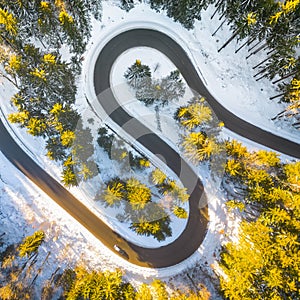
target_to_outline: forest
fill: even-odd
[[[218,263],[223,272],[219,277],[219,290],[224,299],[300,299],[300,293],[300,163],[296,161],[282,162],[277,153],[263,150],[251,151],[235,140],[223,141],[218,136],[224,124],[216,121],[205,99],[200,96],[190,100],[175,112],[174,117],[182,133],[182,153],[196,165],[207,164],[214,173],[213,161],[222,155],[226,160],[225,173],[222,179],[222,189],[228,200],[226,205],[229,212],[242,218],[239,235],[239,241],[224,243]],[[83,55],[91,35],[92,20],[101,20],[101,0],[58,0],[52,1],[0,0],[0,61],[2,66],[0,75],[12,84],[17,91],[11,99],[1,99],[12,102],[16,111],[8,116],[9,121],[27,129],[29,134],[45,138],[47,157],[62,164],[62,181],[66,186],[77,185],[79,181],[91,178],[98,172],[98,168],[86,162],[93,152],[91,132],[83,127],[80,132],[88,142],[85,146],[88,151],[82,152],[81,136],[75,129],[81,122],[81,117],[76,108],[76,80],[81,73]],[[149,4],[156,12],[165,11],[168,16],[189,30],[196,26],[196,20],[201,20],[201,11],[213,7],[211,18],[213,23],[218,18],[220,25],[213,34],[225,26],[231,27],[232,35],[217,51],[222,51],[229,43],[238,41],[240,46],[236,51],[246,47],[255,49],[248,55],[255,55],[264,49],[267,53],[265,59],[253,67],[256,80],[267,78],[278,87],[278,95],[273,96],[273,101],[285,102],[285,109],[274,116],[274,120],[289,120],[291,127],[300,128],[300,0],[277,1],[273,0],[228,0],[192,1],[148,0]],[[136,287],[127,282],[120,270],[114,272],[89,270],[79,265],[74,268],[66,269],[43,283],[43,300],[58,294],[61,299],[209,299],[209,292],[203,287],[197,291],[169,293],[164,282],[158,281]],[[37,231],[34,235],[26,238],[18,245],[10,245],[1,255],[0,299],[31,299],[43,261],[35,268],[39,246],[44,244],[46,238],[43,232]],[[169,98],[161,99],[156,87],[172,82],[181,95],[182,87],[178,73],[174,72],[160,82],[152,82],[150,70],[137,61],[126,74],[128,82],[133,88],[143,84],[143,91],[137,94],[137,99],[148,105],[168,105]],[[148,189],[141,183],[133,180],[123,181],[116,178],[107,183],[102,195],[105,205],[117,205],[120,197],[127,198],[129,205],[138,208],[151,201]],[[152,175],[152,181],[162,189],[168,189],[171,184],[158,169]],[[133,230],[153,233],[158,224],[141,224],[132,222]],[[103,131],[98,134],[101,147],[109,147],[109,139]],[[129,11],[134,5],[134,1],[120,1],[120,6]],[[173,208],[179,217],[187,217],[178,204]],[[135,198],[136,192],[143,196],[144,202]],[[160,225],[168,228],[168,220],[164,219]],[[67,52],[68,59],[63,58],[62,49]]]

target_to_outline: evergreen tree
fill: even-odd
[[[140,285],[136,294],[136,296],[135,300],[154,300],[152,294],[151,295],[151,290],[149,286],[145,283]]]
[[[205,133],[201,132],[193,132],[184,137],[183,144],[183,146],[186,156],[191,160],[195,162],[199,162],[204,160],[208,160],[211,156],[218,153],[219,149],[219,147],[215,139],[213,138],[208,137]]]
[[[62,182],[67,186],[77,186],[78,184],[78,180],[76,174],[74,170],[74,165],[70,164],[66,164],[68,165],[64,165],[63,169],[62,178]]]
[[[169,75],[164,78],[160,80],[156,80],[152,81],[148,80],[143,81],[139,86],[139,88],[136,92],[136,98],[141,101],[148,105],[153,104],[154,102],[163,106],[167,105],[168,103],[173,101],[177,101],[184,95],[185,91],[185,87],[178,70],[172,71]]]
[[[131,222],[130,228],[138,234],[141,235],[152,236],[159,241],[163,241],[164,240],[172,235],[172,231],[170,225],[171,220],[164,210],[161,206],[155,203],[150,203],[141,211],[134,211],[130,212],[132,224]]]
[[[108,132],[106,128],[105,127],[101,127],[100,129],[99,127],[98,133],[99,137],[98,137],[97,141],[99,145],[99,146],[103,148],[105,152],[107,152],[108,155],[111,160],[111,154],[112,144],[114,139],[114,135],[112,134],[108,134]]]
[[[243,191],[243,198],[228,202],[228,208],[239,208],[243,213],[244,219],[240,228],[240,235],[238,243],[229,242],[224,248],[221,258],[221,266],[225,275],[221,277],[221,288],[228,299],[295,299],[299,297],[299,267],[298,258],[294,257],[300,251],[298,242],[299,232],[299,205],[300,201],[299,190],[299,162],[284,165],[280,162],[277,154],[265,151],[249,152],[237,142],[227,143],[227,150],[230,157],[230,162],[231,169],[227,166],[229,178],[233,178],[234,185],[239,185]]]
[[[110,206],[117,206],[117,208],[120,204],[120,202],[125,196],[125,183],[117,177],[108,182],[106,190],[102,193],[101,198],[105,201],[105,205]]]
[[[144,208],[147,203],[151,201],[151,192],[149,188],[136,179],[132,177],[126,181],[126,198],[129,202],[131,206],[134,210],[139,210]]]
[[[139,59],[137,59],[134,64],[130,67],[128,69],[125,73],[124,76],[126,79],[128,83],[128,84],[137,89],[142,85],[145,80],[147,80],[151,79],[151,72],[149,66],[145,65],[143,65]]]
[[[161,80],[156,86],[158,91],[158,95],[156,97],[162,106],[166,105],[171,101],[179,101],[180,98],[184,96],[185,91],[185,87],[183,82],[181,78],[180,79],[180,74],[178,70],[177,70],[170,72],[170,74]]]
[[[82,267],[79,266],[75,268],[75,277],[72,281],[72,284],[66,292],[66,299],[74,300],[78,299],[102,299],[107,300],[116,299],[125,300],[130,299],[134,299],[135,291],[132,286],[128,283],[124,284],[122,278],[122,273],[118,270],[111,272],[107,271],[103,272],[95,271],[90,272]]]
[[[197,97],[194,101],[194,98],[188,105],[179,107],[175,113],[174,117],[181,125],[185,127],[189,130],[193,130],[197,127],[202,126],[206,124],[212,120],[212,112],[210,108],[206,105],[205,100],[204,98],[197,99]]]
[[[12,47],[14,50],[15,46],[15,39],[18,32],[18,21],[16,17],[12,13],[5,9],[1,8],[0,9],[0,41],[8,46]]]
[[[156,168],[151,174],[151,178],[152,182],[156,185],[162,185],[165,181],[167,178],[166,174],[161,171],[160,169]]]
[[[178,206],[174,206],[173,208],[173,212],[175,216],[179,218],[184,219],[188,218],[188,214],[186,210],[183,208]]]
[[[127,12],[133,8],[134,6],[134,1],[132,0],[122,0],[120,1],[121,3],[121,8],[127,11]]]
[[[221,276],[221,288],[224,292],[225,297],[232,299],[296,299],[300,296],[298,286],[299,267],[300,263],[297,253],[299,247],[296,235],[292,234],[287,234],[282,227],[278,232],[273,227],[266,225],[263,217],[252,223],[243,223],[241,230],[241,234],[238,245],[231,243],[227,244],[225,252],[222,255],[222,267],[227,277],[226,279]],[[277,225],[281,218],[279,215],[273,215],[274,211],[269,211],[270,215]],[[289,214],[281,216],[284,223]]]
[[[289,186],[290,189],[294,192],[300,193],[300,162],[294,162],[296,163],[291,163],[284,166],[284,171],[287,178],[287,182]]]
[[[147,106],[153,105],[157,98],[159,91],[159,85],[157,85],[153,84],[152,80],[150,77],[142,80],[136,90],[136,99],[142,102]]]
[[[210,0],[206,1],[202,0],[191,1],[181,0],[175,2],[168,0],[150,0],[151,7],[157,10],[163,9],[167,11],[167,15],[175,20],[179,22],[188,29],[193,28],[195,19],[200,20],[201,18],[201,11],[207,8],[209,4],[213,3],[215,0]]]
[[[169,296],[166,289],[166,284],[160,280],[154,280],[151,284],[151,285],[154,289],[154,295],[155,299],[164,300],[168,300]]]
[[[22,243],[19,247],[19,253],[20,257],[26,257],[24,256],[30,257],[32,254],[37,252],[39,247],[43,242],[45,238],[45,235],[43,231],[36,231],[34,234],[25,238]]]

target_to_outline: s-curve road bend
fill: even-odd
[[[149,249],[137,246],[123,238],[104,223],[85,206],[60,184],[31,159],[13,139],[0,118],[0,150],[6,157],[11,162],[34,183],[50,197],[68,213],[88,230],[106,246],[116,252],[113,246],[117,245],[126,251],[128,255],[128,261],[134,264],[145,267],[153,267],[157,268],[171,266],[189,257],[199,246],[205,234],[207,221],[204,217],[202,222],[199,222],[198,213],[192,214],[188,222],[199,225],[190,232],[185,230],[179,239],[184,246],[183,248],[177,249],[177,242],[161,248]],[[195,184],[199,183],[194,190],[194,197],[199,200],[202,193],[202,188],[201,183],[197,181]],[[198,207],[191,207],[190,209],[199,212]],[[206,214],[206,208],[202,209]],[[197,218],[196,223],[193,218]],[[178,252],[173,252],[176,248]],[[187,169],[187,177],[189,172]]]
[[[202,184],[185,161],[172,149],[148,129],[124,111],[118,104],[111,94],[104,98],[98,97],[107,113],[114,121],[151,151],[162,156],[166,162],[181,179],[191,193],[190,202],[190,213],[187,226],[179,238],[169,245],[155,249],[150,249],[137,246],[124,239],[105,224],[61,185],[36,164],[19,146],[10,135],[0,119],[0,151],[21,171],[47,194],[105,245],[111,249],[116,244],[126,251],[129,256],[129,262],[146,267],[167,267],[180,262],[190,256],[199,247],[205,236],[207,225],[205,199]],[[112,64],[120,54],[131,47],[140,46],[146,46],[155,48],[167,55],[180,71],[190,87],[206,97],[220,119],[224,121],[227,128],[239,134],[271,148],[298,158],[300,153],[299,145],[262,130],[240,119],[222,107],[211,95],[202,82],[184,50],[171,39],[162,33],[151,30],[139,29],[122,33],[111,40],[102,50],[98,58],[95,68],[95,85],[96,95],[110,87],[109,76]]]
[[[189,204],[190,212],[187,226],[179,238],[169,245],[155,249],[141,248],[131,244],[132,248],[139,254],[141,260],[151,261],[162,267],[181,261],[183,257],[188,257],[196,250],[204,239],[207,223],[207,207],[201,181],[186,162],[166,143],[138,120],[134,118],[119,105],[110,88],[110,76],[113,63],[122,53],[131,48],[144,46],[156,49],[164,54],[173,62],[187,82],[188,86],[206,98],[220,120],[222,120],[227,128],[238,134],[263,145],[296,158],[300,158],[300,145],[261,129],[235,115],[223,107],[210,93],[200,78],[187,54],[176,42],[166,35],[158,31],[146,29],[134,29],[123,32],[111,39],[101,50],[96,62],[94,72],[94,87],[97,98],[109,118],[145,147],[159,158],[176,173],[190,194]]]
[[[166,55],[175,65],[187,82],[188,86],[206,98],[219,119],[223,121],[226,127],[233,132],[257,143],[299,159],[300,157],[300,145],[289,140],[262,129],[238,117],[221,105],[211,94],[199,76],[194,66],[183,48],[172,39],[165,34],[155,30],[145,29],[133,29],[122,33],[111,39],[105,46],[100,53],[95,67],[94,78],[94,82],[96,94],[98,95],[110,87],[109,76],[111,68],[115,60],[125,51],[134,47],[146,46],[156,49]],[[114,122],[121,126],[133,118],[127,114],[123,110],[113,98],[108,97],[110,101],[106,101],[104,98],[99,99],[104,109]],[[148,147],[152,145],[147,142]]]

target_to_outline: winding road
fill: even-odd
[[[121,108],[110,91],[110,72],[115,59],[122,53],[131,47],[146,46],[154,48],[165,54],[178,68],[189,86],[206,98],[214,110],[219,119],[223,121],[227,128],[240,135],[278,151],[300,159],[300,145],[261,129],[239,118],[226,109],[214,99],[201,80],[184,50],[174,41],[164,34],[157,31],[145,29],[137,29],[124,32],[110,40],[101,51],[95,65],[94,78],[95,94],[99,95],[98,99],[109,117],[113,121],[150,151],[158,156],[163,161],[179,176],[191,195],[189,200],[190,208],[189,218],[185,229],[178,239],[166,246],[152,249],[140,247],[131,243],[112,230],[55,180],[41,168],[22,150],[9,134],[1,120],[0,125],[0,150],[11,162],[73,217],[85,227],[104,244],[113,251],[113,244],[117,244],[129,254],[129,262],[142,266],[151,267],[165,267],[174,265],[184,260],[196,251],[203,240],[207,229],[207,209],[205,195],[202,184],[190,166],[169,146],[159,137]]]

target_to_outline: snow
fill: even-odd
[[[172,236],[167,238],[163,241],[159,242],[155,238],[151,237],[138,235],[129,228],[130,223],[126,222],[122,223],[115,217],[121,212],[124,205],[123,201],[121,201],[121,207],[118,209],[104,207],[101,201],[95,201],[93,200],[99,190],[98,188],[105,185],[105,183],[116,176],[118,176],[122,179],[127,179],[133,176],[152,189],[152,201],[155,202],[161,200],[157,197],[158,191],[149,180],[150,173],[155,169],[153,165],[142,171],[138,171],[131,169],[128,159],[128,155],[122,162],[123,163],[114,160],[110,160],[104,150],[97,145],[94,157],[94,161],[101,167],[101,172],[93,179],[87,182],[82,182],[80,185],[81,196],[85,199],[85,204],[92,209],[95,214],[96,214],[112,228],[126,238],[138,245],[150,248],[157,248],[168,244],[175,240],[179,236],[186,226],[187,219],[179,219],[167,210],[165,211],[171,219],[170,226],[172,230]],[[93,116],[94,121],[93,126],[89,125],[95,137],[98,128],[104,125],[100,120],[89,111],[85,114],[90,117]],[[134,149],[127,144],[125,144],[125,150],[128,154],[130,150],[135,155],[139,154]],[[181,205],[188,213],[189,211],[188,202]],[[112,133],[109,129],[108,134]],[[116,138],[113,143],[117,141]]]
[[[266,78],[257,82],[253,76],[257,71],[251,68],[265,58],[266,54],[262,51],[246,60],[245,57],[249,54],[246,46],[236,54],[234,52],[243,41],[237,45],[235,41],[231,42],[228,46],[219,53],[217,51],[226,41],[231,35],[231,32],[225,24],[218,33],[213,37],[211,35],[215,30],[219,24],[217,17],[212,21],[210,19],[213,7],[203,12],[201,21],[196,21],[194,30],[186,31],[179,23],[175,23],[164,15],[164,13],[157,14],[146,5],[142,4],[138,5],[127,14],[116,6],[112,8],[107,2],[102,5],[104,10],[109,10],[109,20],[114,19],[110,27],[103,26],[101,36],[98,32],[97,40],[93,39],[93,44],[91,44],[91,62],[94,61],[104,44],[114,36],[124,31],[135,28],[146,28],[153,29],[164,32],[180,44],[190,57],[197,69],[199,74],[213,95],[228,109],[242,118],[264,129],[286,137],[295,141],[299,140],[300,132],[283,122],[274,122],[270,119],[284,109],[284,104],[277,103],[277,100],[269,100],[270,97],[279,93],[276,90],[276,86],[271,84]],[[115,18],[111,17],[115,14]],[[105,23],[105,16],[103,20]]]
[[[220,103],[229,110],[243,119],[267,131],[272,132],[280,136],[284,136],[289,139],[298,142],[300,137],[300,131],[293,128],[290,122],[274,122],[270,120],[285,108],[284,103],[278,103],[278,99],[270,100],[269,98],[278,94],[276,87],[268,79],[264,79],[257,81],[253,76],[259,71],[258,69],[252,70],[254,66],[266,58],[266,51],[262,51],[252,56],[248,59],[244,59],[249,55],[248,49],[250,48],[245,47],[236,54],[234,52],[244,41],[237,44],[234,40],[228,46],[219,53],[216,50],[221,47],[232,34],[227,25],[223,27],[213,38],[211,34],[218,26],[217,16],[215,17],[216,23],[210,20],[210,11],[208,10],[203,16],[202,22],[197,21],[193,32],[196,42],[189,42],[189,48],[196,60],[198,66],[206,80],[208,88]]]
[[[176,70],[176,67],[165,55],[154,49],[146,47],[138,47],[130,49],[122,54],[114,63],[111,74],[111,84],[113,93],[120,104],[129,113],[140,119],[154,132],[158,135],[163,134],[163,138],[178,152],[178,148],[177,144],[179,137],[179,132],[176,130],[170,130],[170,126],[174,128],[175,122],[174,124],[173,114],[178,107],[186,103],[186,99],[190,99],[192,97],[192,93],[185,82],[183,78],[182,79],[186,87],[186,93],[179,101],[160,108],[159,114],[161,122],[161,131],[158,129],[154,105],[146,107],[143,103],[135,99],[135,91],[129,87],[123,75],[129,66],[133,64],[136,59],[140,59],[142,64],[148,65],[151,70],[153,79],[160,79],[170,74],[170,72]]]
[[[30,234],[38,228],[43,228],[47,235],[47,241],[41,254],[45,256],[47,251],[51,251],[45,278],[55,270],[57,266],[73,265],[84,257],[85,264],[93,268],[111,269],[119,267],[126,270],[126,277],[133,282],[149,281],[153,277],[170,280],[171,276],[193,270],[199,266],[212,276],[215,276],[209,266],[215,262],[221,244],[229,238],[234,239],[237,235],[239,219],[226,211],[224,195],[217,188],[204,167],[200,175],[204,182],[208,199],[210,220],[206,237],[197,251],[189,258],[175,266],[156,270],[132,265],[107,249],[83,227],[66,213],[18,171],[0,153],[0,222],[2,231],[6,233],[6,240],[13,243],[19,241],[25,235]],[[195,23],[195,29],[188,31],[178,24],[166,17],[164,13],[157,14],[144,4],[139,4],[127,14],[111,1],[104,1],[102,23],[94,21],[92,36],[85,55],[82,78],[78,82],[77,106],[80,112],[91,112],[86,100],[86,95],[91,103],[95,97],[91,83],[93,69],[92,66],[101,48],[109,39],[121,32],[136,27],[151,28],[163,31],[182,45],[197,68],[198,72],[214,96],[227,108],[242,118],[267,130],[294,140],[299,140],[299,132],[282,123],[272,123],[271,118],[282,110],[284,106],[268,99],[277,93],[275,87],[266,79],[256,82],[253,78],[253,66],[265,57],[262,52],[246,61],[245,57],[248,53],[246,48],[234,55],[234,50],[238,47],[233,41],[227,48],[218,53],[217,50],[231,34],[226,25],[212,38],[211,34],[218,25],[217,16],[214,21],[210,20],[211,11],[204,12],[202,20]],[[18,142],[31,157],[56,179],[60,178],[60,167],[45,157],[44,144],[43,139],[30,136],[25,131],[12,124],[6,123]],[[137,56],[145,63],[154,66],[159,59],[160,65],[157,71],[158,78],[173,69],[172,64],[160,54],[150,55],[154,50],[138,48],[129,51],[117,60],[121,71],[112,75],[116,85],[124,85],[122,77],[124,68],[133,63]],[[129,103],[125,105],[126,109],[132,110],[132,104],[135,103],[133,113],[147,119],[147,124],[152,124],[153,130],[157,130],[153,111],[145,110],[141,103],[137,106],[129,93]],[[14,111],[8,100],[15,91],[8,82],[1,81],[0,95],[2,99],[1,109],[5,115]],[[163,123],[163,132],[169,131],[167,142],[176,148],[178,139],[173,120],[166,112],[161,112]],[[95,212],[99,213],[91,203],[83,189],[73,188],[70,190]],[[105,120],[105,115],[100,107],[98,112],[101,119]],[[260,147],[244,139],[243,141],[255,148]],[[119,227],[125,236],[127,232],[125,227]],[[216,293],[212,298],[217,299]]]
[[[51,254],[44,272],[40,277],[48,279],[59,265],[62,269],[66,264],[70,267],[77,263],[82,262],[93,268],[112,269],[118,266],[126,270],[127,278],[131,280],[135,280],[139,282],[147,281],[154,277],[166,279],[175,274],[182,272],[188,266],[192,267],[202,256],[200,254],[207,250],[203,244],[200,250],[195,253],[187,262],[183,262],[173,267],[160,269],[153,269],[143,268],[133,265],[122,259],[107,249],[106,247],[75,220],[67,214],[54,202],[8,162],[4,156],[0,153],[0,181],[1,213],[0,217],[1,229],[0,235],[5,232],[5,240],[11,243],[20,242],[20,239],[27,235],[31,234],[36,230],[41,229],[45,231],[46,235],[46,241],[39,253],[39,257],[45,257],[50,250]],[[210,226],[209,230],[219,238],[220,234],[216,231],[221,229],[223,225],[219,225],[215,228]],[[213,252],[215,247],[210,247],[208,254]]]

